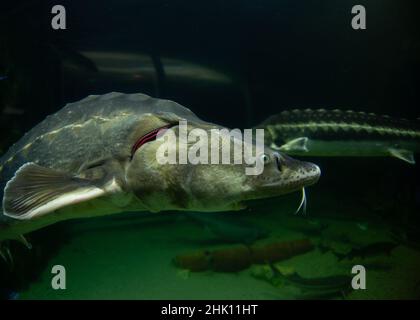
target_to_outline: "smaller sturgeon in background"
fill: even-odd
[[[285,111],[270,117],[257,127],[265,129],[265,143],[272,148],[279,150],[291,155],[304,156],[355,156],[359,157],[392,156],[412,164],[416,163],[413,155],[420,152],[420,120],[411,121],[404,119],[397,119],[384,115],[346,110],[304,109],[306,110],[297,109]]]

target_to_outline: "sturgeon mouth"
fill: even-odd
[[[299,165],[294,168],[288,169],[291,171],[286,175],[281,173],[278,177],[267,183],[262,184],[260,188],[262,193],[266,195],[273,195],[273,196],[285,194],[300,190],[303,188],[310,186],[318,182],[321,174],[320,168],[316,165],[312,163],[299,161],[298,163]]]

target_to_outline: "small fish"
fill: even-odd
[[[369,113],[342,110],[308,109],[302,110],[297,109],[289,111],[285,111],[270,117],[257,127],[265,129],[266,144],[272,148],[286,153],[290,155],[303,156],[339,156],[343,157],[347,156],[362,157],[391,156],[412,164],[416,163],[413,155],[420,152],[420,120],[410,121],[403,119],[396,119],[388,116]]]
[[[378,243],[369,244],[365,246],[359,248],[355,248],[351,249],[348,253],[344,254],[338,253],[333,251],[334,254],[338,259],[340,261],[344,259],[348,259],[351,260],[355,258],[359,258],[364,259],[368,257],[380,255],[390,255],[393,249],[400,244],[393,242],[376,242]]]
[[[0,81],[5,80],[9,79],[8,78],[8,76],[4,75],[0,75]]]
[[[288,275],[285,275],[278,270],[274,265],[270,264],[274,279],[278,280],[274,282],[280,283],[277,281],[283,282],[286,284],[302,289],[302,295],[295,298],[300,299],[306,299],[329,298],[340,296],[344,297],[349,290],[351,285],[351,277],[346,275],[337,275],[313,278],[307,278],[301,277],[298,273],[294,272]]]

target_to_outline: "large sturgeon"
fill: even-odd
[[[208,130],[219,127],[201,120],[190,110],[172,101],[155,99],[143,94],[108,93],[104,95],[92,96],[68,105],[33,128],[11,148],[0,160],[1,194],[4,208],[0,214],[0,241],[7,239],[18,239],[24,234],[62,220],[111,214],[129,211],[155,211],[170,210],[197,211],[220,211],[241,209],[245,200],[271,197],[299,190],[316,182],[320,175],[320,169],[314,164],[295,160],[266,146],[256,160],[265,162],[263,173],[258,175],[245,175],[246,160],[239,164],[159,164],[155,155],[162,141],[155,136],[161,128],[171,127],[175,133],[180,120],[188,121],[188,131],[197,128]]]

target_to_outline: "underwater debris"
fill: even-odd
[[[420,251],[420,238],[419,234],[420,234],[418,229],[415,229],[407,231],[397,230],[396,229],[391,231],[391,236],[393,240],[405,246],[417,251]]]
[[[300,276],[297,272],[290,268],[286,269],[282,266],[279,266],[272,264],[257,266],[252,270],[252,274],[255,278],[267,281],[277,288],[287,286],[291,286],[299,289],[299,293],[293,298],[298,299],[308,299],[333,298],[338,296],[345,297],[351,287],[351,276],[343,275],[337,275],[313,278],[305,278]]]
[[[256,245],[250,246],[240,245],[227,248],[212,250],[202,250],[191,253],[179,255],[175,257],[174,262],[177,267],[187,269],[195,272],[209,270],[225,272],[233,272],[242,270],[247,268],[253,264],[259,264],[273,262],[283,260],[299,254],[305,253],[313,249],[314,247],[311,241],[307,239],[300,239],[300,240],[276,242],[263,245]]]
[[[175,265],[181,268],[189,270],[194,272],[198,272],[208,270],[210,267],[211,253],[206,250],[202,250],[204,251],[199,251],[187,254],[179,255],[175,257],[174,261]]]
[[[332,250],[333,253],[338,259],[340,261],[344,259],[347,259],[351,260],[355,258],[359,258],[364,259],[368,257],[380,255],[390,255],[393,249],[400,244],[393,242],[378,242],[370,244],[357,248],[352,248],[349,252],[344,254],[336,252]]]
[[[264,245],[256,245],[251,247],[253,259],[254,263],[262,263],[273,262],[282,260],[287,259],[295,255],[301,254],[305,253],[314,249],[313,243],[308,239],[301,239],[299,240],[290,241],[284,242],[275,242]]]

